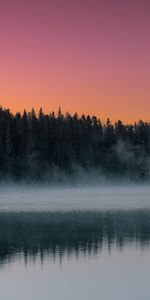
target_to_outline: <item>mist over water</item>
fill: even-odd
[[[31,299],[41,300],[43,293],[46,300],[52,295],[52,299],[100,299],[109,300],[141,299],[144,292],[144,300],[148,300],[150,291],[148,276],[150,265],[150,187],[146,185],[118,185],[70,187],[26,186],[1,186],[0,193],[0,292],[1,298],[6,300]]]
[[[32,212],[41,212],[80,211],[84,211],[119,210],[127,210],[150,209],[150,187],[147,185],[119,185],[115,184],[111,185],[106,184],[101,186],[95,185],[80,186],[70,187],[65,186],[60,186],[36,185],[31,186],[23,185],[1,185],[0,190],[0,212]]]

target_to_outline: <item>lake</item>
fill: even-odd
[[[105,300],[149,300],[150,290],[149,278],[150,274],[150,186],[118,186],[113,186],[61,188],[51,187],[35,187],[1,186],[0,191],[0,299],[5,300],[42,300],[77,299],[96,300],[100,299]]]

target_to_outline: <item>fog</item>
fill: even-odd
[[[93,185],[67,186],[63,186],[35,185],[22,185],[14,184],[2,185],[1,183],[0,190],[0,211],[71,211],[78,211],[117,210],[140,209],[150,209],[150,189],[149,185],[133,185],[129,184],[127,185],[108,184],[97,186],[99,185],[91,186]]]

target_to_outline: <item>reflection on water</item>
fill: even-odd
[[[129,244],[133,244],[139,247],[144,248],[149,246],[150,236],[150,210],[138,210],[136,211],[131,210],[127,211],[108,211],[64,212],[48,212],[50,213],[28,212],[13,213],[6,212],[0,214],[0,261],[1,265],[11,261],[17,256],[19,259],[19,255],[23,256],[26,264],[30,258],[36,259],[39,255],[42,261],[49,258],[54,259],[58,257],[62,260],[64,255],[74,255],[78,256],[87,254],[92,255],[100,254],[103,247],[107,247],[109,251],[115,246],[119,250],[123,249],[123,247]]]
[[[149,300],[150,290],[149,280],[150,258],[150,187],[110,188],[104,188],[64,189],[15,189],[9,188],[0,190],[0,300],[42,300],[60,300],[74,300],[78,299],[95,300],[142,300]]]

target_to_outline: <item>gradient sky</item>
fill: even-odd
[[[0,104],[5,107],[9,107],[14,112],[25,109],[30,110],[33,106],[37,109],[42,106],[45,112],[53,110],[58,111],[58,105],[62,107],[63,112],[94,114],[104,120],[109,116],[113,121],[120,118],[127,123],[141,118],[150,121],[150,1],[128,0],[124,1],[120,0],[68,0],[0,0]]]

